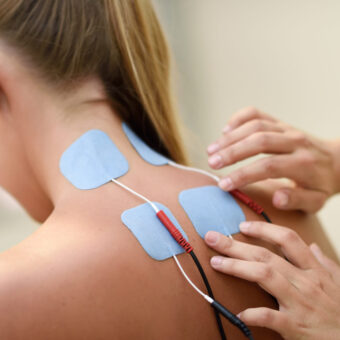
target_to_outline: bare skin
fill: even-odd
[[[167,166],[155,167],[144,162],[129,144],[120,127],[120,121],[106,101],[98,81],[89,78],[75,93],[62,99],[51,93],[21,66],[11,67],[16,61],[0,51],[0,65],[8,66],[0,69],[0,86],[2,98],[0,108],[1,164],[0,184],[16,196],[30,214],[44,223],[35,233],[21,243],[0,255],[0,338],[8,340],[29,339],[39,340],[84,339],[219,339],[212,308],[186,283],[172,259],[161,262],[151,259],[119,219],[123,211],[142,203],[139,199],[112,183],[91,191],[78,191],[59,172],[58,163],[62,153],[79,135],[92,128],[101,129],[107,133],[129,161],[131,171],[120,180],[153,200],[163,203],[173,212],[187,234],[210,280],[217,299],[235,313],[257,306],[276,307],[273,299],[255,284],[219,273],[210,267],[209,260],[216,253],[209,249],[195,231],[178,201],[178,195],[183,189],[205,185],[215,185],[211,179]],[[252,197],[264,206],[275,223],[295,228],[307,243],[317,241],[330,257],[335,258],[335,254],[315,216],[298,213],[278,212],[271,207],[271,196],[274,189],[270,183],[247,189]],[[205,289],[190,257],[184,254],[178,257],[188,274],[200,288]],[[279,335],[262,328],[252,328],[255,339],[280,339]],[[223,322],[229,339],[240,339],[239,330]],[[258,216],[242,205],[247,220],[259,220]],[[240,234],[235,239],[256,244],[264,244]]]

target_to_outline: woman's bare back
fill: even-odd
[[[180,273],[173,259],[158,261],[151,258],[121,221],[122,212],[143,203],[137,198],[111,182],[98,190],[77,192],[77,198],[66,196],[45,224],[26,240],[0,256],[0,338],[8,340],[25,339],[46,340],[105,339],[220,339],[213,312],[208,303],[191,288]],[[167,206],[182,226],[205,270],[217,299],[233,312],[237,313],[249,307],[264,306],[275,308],[275,301],[255,284],[217,273],[210,267],[209,260],[213,254],[195,230],[178,200],[178,195],[183,189],[214,184],[212,180],[205,176],[176,169],[169,166],[155,167],[134,156],[132,170],[120,180],[151,199]],[[316,241],[334,258],[334,253],[316,218],[298,213],[279,212],[271,208],[269,191],[270,187],[255,187],[247,190],[251,197],[262,204],[275,223],[292,227],[308,242]],[[177,256],[188,275],[201,289],[205,290],[198,272],[190,256],[185,254]],[[281,337],[268,330],[252,328],[254,339],[279,339]],[[239,339],[243,337],[237,329],[224,320],[224,326],[228,339]],[[239,203],[249,221],[261,219],[247,207]],[[259,243],[237,234],[236,239],[254,243]]]

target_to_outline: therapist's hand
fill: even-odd
[[[275,192],[273,198],[273,205],[279,209],[290,210],[301,210],[309,212],[315,212],[320,209],[328,197],[339,191],[340,183],[340,171],[337,167],[337,163],[340,163],[340,151],[339,142],[326,142],[310,136],[276,119],[253,108],[249,107],[242,110],[234,115],[230,120],[229,124],[224,128],[222,136],[215,142],[208,147],[207,151],[209,156],[208,163],[213,169],[219,169],[258,154],[264,153],[272,155],[261,159],[233,171],[226,177],[222,178],[218,186],[227,191],[252,183],[270,178],[288,178],[293,181],[293,186],[284,186]]]
[[[308,247],[295,232],[287,228],[261,222],[247,222],[240,225],[242,233],[246,235],[264,240],[279,247],[290,262],[264,248],[237,241],[215,232],[207,232],[205,239],[206,243],[218,252],[229,257],[216,256],[211,259],[211,264],[214,269],[223,273],[257,283],[265,290],[276,298],[280,306],[279,310],[274,310],[266,307],[258,308],[251,308],[241,312],[238,316],[248,325],[269,328],[281,334],[284,339],[295,340],[331,340],[340,339],[340,267],[334,262],[325,256],[315,243]]]

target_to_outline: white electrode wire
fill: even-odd
[[[197,172],[195,173],[200,173],[209,177],[213,179],[218,183],[220,179],[219,177],[209,172],[202,169],[200,169],[183,165],[182,165],[170,160],[168,164],[172,166],[183,170]],[[230,234],[226,235],[230,238],[233,239],[232,235],[228,232]]]
[[[178,260],[175,254],[173,257],[182,274],[192,287],[210,303],[214,302],[213,301],[210,297],[202,292],[190,279],[185,272]],[[149,203],[156,212],[156,214],[159,210],[156,206],[155,204],[145,197],[122,183],[114,179],[112,179],[112,183],[113,182],[120,186],[131,193]]]
[[[209,172],[202,169],[200,169],[183,165],[177,163],[173,161],[169,161],[169,163],[168,164],[177,168],[189,171],[191,171],[203,174],[207,176],[208,176],[213,179],[217,182],[221,181],[219,180],[221,179],[217,176]]]
[[[210,303],[212,303],[214,300],[209,296],[203,293],[190,279],[185,272],[180,263],[178,260],[176,255],[173,255],[173,257],[178,267],[185,278],[192,287],[205,299]]]
[[[120,182],[115,179],[110,180],[115,183],[131,193],[140,198],[146,202],[149,203],[156,213],[160,212],[156,205],[144,196],[138,193],[132,189]]]

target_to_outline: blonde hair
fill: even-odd
[[[0,0],[0,37],[16,48],[34,67],[44,77],[53,84],[71,84],[88,76],[95,75],[101,79],[113,106],[122,119],[129,123],[136,133],[152,147],[177,162],[186,163],[187,161],[178,130],[176,113],[173,101],[170,80],[170,61],[168,47],[157,17],[149,0]]]

